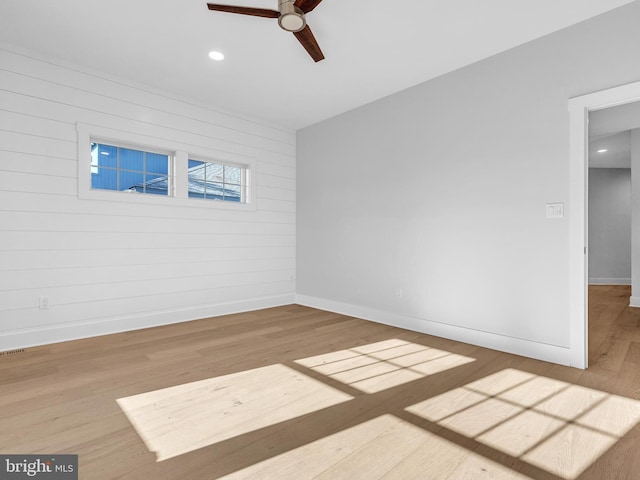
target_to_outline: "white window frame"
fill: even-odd
[[[227,153],[219,155],[212,151],[161,138],[98,126],[77,123],[78,139],[78,197],[83,199],[119,202],[202,208],[241,210],[256,210],[255,189],[256,159]],[[160,195],[134,194],[119,191],[91,188],[91,164],[90,159],[91,143],[100,143],[169,155],[170,190],[168,196]],[[227,165],[238,166],[244,169],[246,185],[245,202],[234,202],[208,199],[192,198],[188,197],[188,162],[190,158],[196,160]]]

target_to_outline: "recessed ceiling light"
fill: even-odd
[[[601,149],[597,150],[597,153],[604,153],[608,151],[607,149]]]
[[[225,57],[223,53],[216,51],[212,51],[207,55],[213,60],[218,61],[222,61]]]

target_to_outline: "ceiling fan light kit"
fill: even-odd
[[[300,31],[306,27],[306,20],[303,11],[294,5],[294,0],[279,0],[279,9],[280,15],[278,19],[278,22],[281,28],[292,33]]]
[[[278,11],[274,10],[259,8],[234,6],[208,3],[207,5],[209,10],[269,18],[277,18],[279,26],[284,30],[293,33],[298,40],[315,62],[319,62],[325,58],[311,30],[307,24],[305,15],[314,9],[323,0],[278,0]]]

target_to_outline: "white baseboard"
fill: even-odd
[[[305,295],[296,295],[296,303],[302,305],[342,314],[418,332],[514,354],[563,365],[572,366],[572,352],[570,348],[536,342],[528,340],[441,323],[427,320],[329,300]]]
[[[632,279],[630,278],[609,278],[599,277],[601,278],[595,277],[597,278],[589,278],[588,285],[631,285]]]
[[[62,324],[10,331],[0,334],[0,352],[74,340],[147,328],[218,316],[245,312],[295,303],[295,295],[291,293],[286,295],[256,298],[234,302],[199,306],[194,308],[188,308],[134,315],[122,316],[95,321]]]
[[[640,307],[640,297],[637,297],[631,296],[629,306],[634,307]]]

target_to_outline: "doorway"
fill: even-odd
[[[570,353],[571,365],[578,368],[588,368],[588,223],[587,215],[588,209],[588,121],[590,112],[594,112],[608,108],[629,104],[640,100],[640,81],[630,84],[574,98],[569,101],[570,121],[570,247],[569,256],[570,278]]]
[[[587,259],[588,285],[588,366],[607,373],[617,373],[630,348],[639,312],[628,306],[634,302],[631,297],[632,269],[632,139],[637,137],[640,125],[640,101],[589,112],[588,147],[588,183],[587,217],[588,242]],[[634,162],[637,178],[639,153],[635,148]],[[640,216],[640,212],[636,205],[636,226]]]

